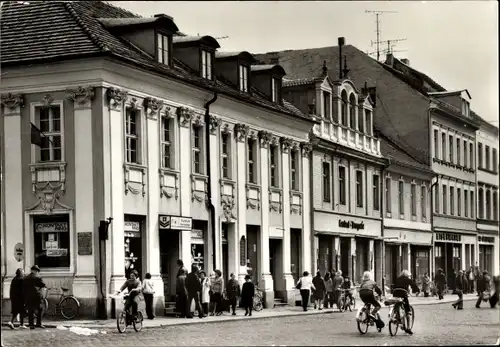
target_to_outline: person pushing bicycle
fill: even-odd
[[[410,327],[411,317],[411,313],[409,301],[408,296],[409,290],[408,292],[409,286],[413,290],[419,294],[420,290],[413,279],[411,277],[411,273],[407,270],[403,270],[400,276],[396,280],[393,289],[393,296],[398,297],[403,299],[403,304],[405,312],[405,316],[407,321],[405,332],[411,335],[413,333]]]
[[[124,310],[128,312],[129,308],[132,307],[132,313],[133,317],[137,317],[138,309],[138,297],[142,290],[141,282],[138,278],[138,273],[135,269],[130,272],[130,277],[123,285],[117,293],[118,295],[126,289],[128,289],[128,298],[127,296]]]
[[[381,318],[377,313],[381,308],[380,303],[376,299],[374,295],[374,291],[380,296],[382,296],[382,290],[378,286],[372,279],[371,272],[365,270],[359,292],[359,295],[364,304],[370,304],[373,306],[372,313],[372,318],[375,320],[379,333],[385,325]]]

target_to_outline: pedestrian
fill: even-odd
[[[178,273],[176,285],[176,310],[178,317],[182,318],[186,318],[188,314],[188,309],[191,310],[188,306],[188,293],[186,287],[186,282],[187,272],[184,268],[180,268]]]
[[[41,302],[42,298],[41,289],[46,287],[45,283],[40,276],[40,269],[37,265],[31,266],[31,273],[24,278],[23,282],[24,292],[28,314],[29,323],[30,329],[35,329],[34,320],[34,316],[36,313],[36,327],[45,328],[42,324],[41,319]]]
[[[178,277],[183,273],[187,275],[188,271],[187,270],[184,266],[183,260],[179,259],[177,261],[178,270],[176,278],[177,277]]]
[[[333,280],[333,281],[334,301],[337,306],[338,309],[340,309],[339,305],[339,301],[341,294],[341,288],[344,282],[344,280],[342,276],[342,271],[338,270]]]
[[[482,301],[486,301],[490,300],[491,290],[491,279],[488,272],[484,271],[482,275],[478,281],[478,291],[480,294],[476,303],[476,308],[480,308],[480,305]]]
[[[427,273],[424,273],[423,277],[422,278],[422,290],[424,294],[424,297],[429,297],[430,287],[431,282],[429,277]]]
[[[454,288],[454,293],[458,295],[458,298],[456,302],[452,304],[453,307],[458,310],[462,310],[463,308],[463,289],[465,286],[465,284],[463,280],[463,276],[462,270],[459,270],[454,282],[455,290]]]
[[[468,281],[468,293],[474,293],[474,282],[475,278],[474,273],[474,269],[471,265],[467,273]]]
[[[446,284],[446,277],[443,271],[443,269],[439,268],[435,277],[435,283],[439,300],[441,300],[443,299],[443,295]]]
[[[468,293],[468,277],[467,279],[466,271],[464,270],[462,270],[462,279],[464,286],[464,288],[463,293],[466,294]]]
[[[341,289],[345,290],[345,300],[351,300],[352,303],[353,299],[353,294],[351,288],[352,288],[352,284],[348,276],[347,275],[344,279],[344,281],[341,286]]]
[[[18,268],[16,271],[16,274],[11,283],[10,290],[11,310],[12,316],[11,320],[7,325],[12,329],[14,329],[14,321],[19,314],[20,323],[19,329],[28,329],[24,324],[25,308],[25,301],[23,284],[24,276],[24,272],[22,268]]]
[[[223,283],[222,274],[220,270],[214,270],[215,276],[212,282],[211,283],[211,288],[213,299],[213,310],[211,314],[213,316],[214,314],[218,316],[222,315],[222,301],[223,287]]]
[[[127,279],[131,278],[130,277],[131,272],[135,269],[133,264],[130,259],[126,259],[125,262],[125,278]],[[126,254],[126,257],[129,257],[130,254]]]
[[[453,268],[450,274],[449,272],[448,286],[450,291],[451,289],[452,293],[452,294],[456,294],[455,289],[456,289],[456,285],[457,273],[454,268]]]
[[[497,304],[500,300],[500,275],[496,276],[495,275],[493,279],[494,287],[494,294],[490,296],[490,300],[489,301],[491,308],[495,308]]]
[[[232,315],[236,315],[235,311],[238,299],[240,296],[240,286],[238,281],[235,277],[234,273],[230,273],[230,278],[227,284],[227,294],[231,308],[232,312]]]
[[[210,298],[210,278],[206,277],[206,273],[203,271],[200,272],[201,288],[201,302],[204,318],[208,315],[209,310]]]
[[[316,275],[313,279],[313,284],[315,288],[313,293],[314,297],[314,309],[319,308],[317,309],[322,310],[323,303],[325,292],[325,285],[324,280],[321,276],[320,271],[317,271]]]
[[[325,308],[329,308],[329,307],[333,308],[334,301],[333,280],[331,276],[330,272],[326,272],[324,280],[325,282],[326,296],[325,294],[324,306]]]
[[[314,290],[315,288],[309,276],[309,272],[308,271],[304,271],[302,276],[299,280],[296,285],[296,289],[300,290],[302,306],[304,311],[307,311],[307,307],[308,307],[311,290]]]
[[[481,295],[479,294],[480,292],[478,288],[478,281],[480,280],[481,276],[481,272],[478,266],[475,266],[474,268],[474,272],[475,282],[474,280],[475,286],[475,291],[477,292],[477,296]]]
[[[151,320],[155,318],[154,309],[154,296],[155,292],[154,287],[154,283],[151,279],[151,275],[150,273],[146,273],[145,278],[143,282],[143,293],[145,304],[146,312],[148,319],[152,319]]]
[[[187,292],[187,318],[193,318],[191,307],[193,299],[195,304],[195,309],[198,313],[198,317],[201,319],[204,317],[203,310],[200,304],[200,295],[202,290],[201,283],[199,276],[199,271],[198,266],[193,264],[191,267],[191,272],[187,275],[185,284]]]
[[[255,286],[251,281],[251,277],[247,274],[245,277],[245,282],[242,287],[241,294],[241,302],[244,309],[245,307],[245,316],[252,316],[253,302],[253,301],[255,294]]]

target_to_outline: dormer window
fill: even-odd
[[[279,102],[280,96],[280,80],[277,78],[272,78],[272,91],[271,89],[272,95],[272,101],[275,102]]]
[[[463,99],[462,100],[462,113],[464,116],[469,117],[470,107],[469,102]]]
[[[201,52],[202,56],[201,67],[201,76],[204,78],[212,80],[212,53],[206,50],[202,50]]]
[[[249,70],[248,66],[243,65],[239,65],[239,90],[243,92],[248,92],[248,70]]]
[[[160,63],[168,65],[169,63],[169,53],[170,41],[168,36],[160,33],[158,33],[157,36],[157,61]]]

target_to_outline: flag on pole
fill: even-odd
[[[33,144],[39,147],[42,147],[42,136],[44,136],[40,130],[32,123],[31,124],[31,144]]]

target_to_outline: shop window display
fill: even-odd
[[[35,263],[41,268],[69,268],[70,264],[70,230],[69,215],[54,215],[50,216],[38,216],[34,217],[34,233]]]

